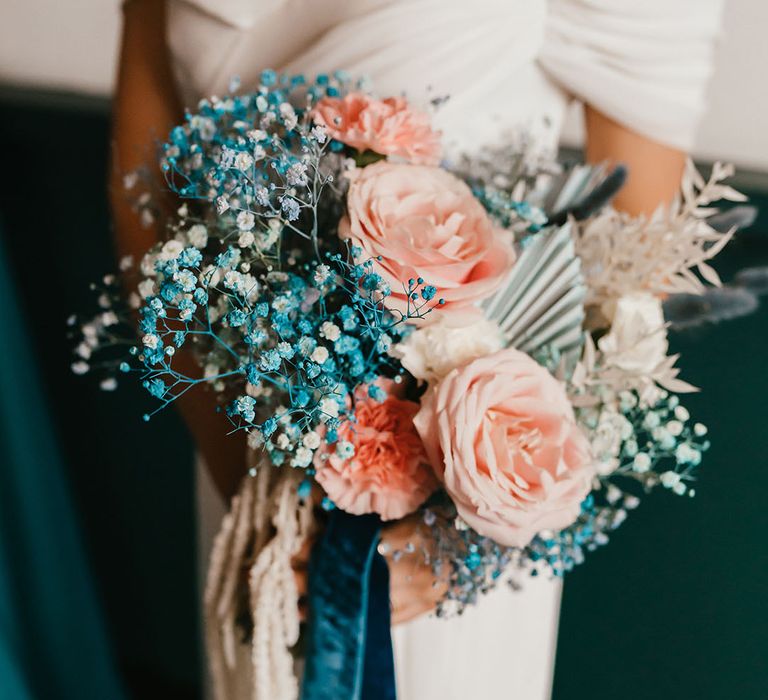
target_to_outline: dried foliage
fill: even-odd
[[[578,254],[581,259],[589,290],[586,301],[591,328],[607,327],[613,314],[613,306],[618,298],[635,291],[647,291],[658,296],[677,293],[702,293],[706,282],[719,286],[721,281],[714,269],[707,264],[729,241],[735,229],[722,233],[714,229],[706,220],[718,211],[709,205],[718,200],[745,202],[745,196],[722,182],[733,174],[733,167],[716,163],[708,180],[704,179],[689,160],[685,174],[681,194],[669,207],[659,209],[651,217],[632,217],[609,208],[587,221],[574,223],[574,235]]]

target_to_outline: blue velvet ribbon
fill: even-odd
[[[395,700],[396,695],[390,626],[389,587],[389,573],[387,563],[377,551],[381,522],[376,515],[354,516],[336,509],[330,515],[325,532],[313,551],[309,573],[309,612],[305,666],[301,700]]]

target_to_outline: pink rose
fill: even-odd
[[[381,404],[367,397],[358,399],[355,404],[356,423],[344,422],[338,431],[339,439],[335,445],[324,444],[315,454],[316,479],[334,503],[343,510],[356,515],[375,512],[384,520],[398,519],[416,510],[438,486],[421,440],[413,424],[413,418],[419,410],[419,404],[389,395]],[[354,456],[345,458],[338,454],[346,448],[345,441],[354,446]]]
[[[385,303],[390,309],[406,312],[408,298],[403,288],[409,279],[423,278],[425,283],[437,287],[437,296],[446,302],[439,313],[462,309],[490,295],[497,287],[514,262],[511,235],[495,226],[482,206],[465,183],[445,170],[431,167],[380,162],[352,172],[347,199],[347,213],[339,223],[339,236],[361,247],[367,256],[375,259],[376,270],[391,287],[392,294]]]
[[[507,546],[525,547],[540,530],[565,528],[578,517],[581,502],[589,492],[594,471],[588,440],[576,424],[572,409],[562,385],[530,357],[513,349],[505,349],[455,369],[423,397],[422,406],[414,421],[438,476],[456,505],[459,515],[479,533]]]
[[[432,129],[430,117],[426,113],[409,108],[407,101],[401,97],[393,97],[382,100],[375,99],[363,93],[351,93],[342,98],[327,97],[319,101],[314,110],[313,116],[316,123],[325,126],[331,137],[361,151],[368,149],[380,154],[401,157],[413,163],[433,165],[439,163],[441,150],[440,134]]]

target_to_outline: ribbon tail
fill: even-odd
[[[386,561],[376,552],[381,524],[377,515],[354,516],[337,510],[332,512],[325,532],[312,555],[309,576],[309,623],[307,633],[307,649],[301,700],[395,700],[395,689],[390,627],[389,598],[389,576]]]

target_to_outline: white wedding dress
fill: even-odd
[[[436,123],[443,132],[449,153],[508,143],[527,133],[543,151],[555,149],[568,102],[574,97],[589,103],[610,117],[659,142],[688,150],[703,103],[703,94],[719,23],[722,0],[399,0],[169,0],[168,40],[180,94],[190,108],[202,97],[225,92],[232,77],[240,76],[244,91],[256,84],[263,68],[309,75],[343,69],[354,75],[368,76],[381,96],[404,93],[416,104],[447,95],[448,102],[436,113]],[[516,594],[502,586],[460,617],[442,621],[428,616],[392,629],[399,700],[539,700],[551,696],[561,583],[533,578]],[[202,469],[199,484],[201,558],[203,563],[225,508]]]

